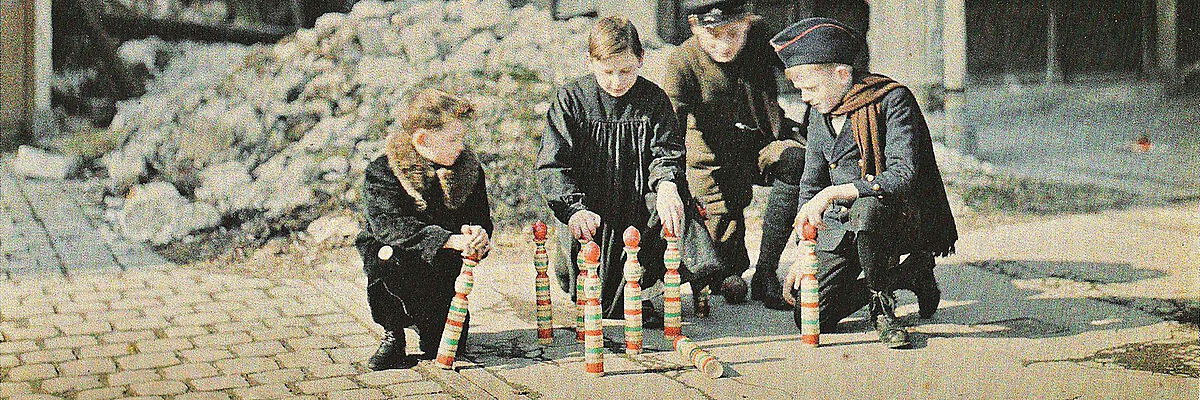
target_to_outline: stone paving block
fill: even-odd
[[[173,317],[195,314],[195,311],[190,306],[167,303],[165,305],[158,307],[144,310],[146,316],[152,316],[163,317],[173,321]]]
[[[279,341],[262,341],[236,345],[231,348],[232,352],[241,357],[248,357],[269,356],[288,352]]]
[[[125,388],[121,387],[103,387],[99,388],[86,390],[79,392],[74,395],[74,400],[110,400],[125,397]]]
[[[107,377],[107,382],[109,386],[122,386],[134,384],[161,380],[162,378],[160,374],[152,370],[140,370],[136,371],[123,371],[110,374]]]
[[[224,322],[213,325],[212,328],[215,332],[221,333],[234,332],[248,332],[256,330],[266,329],[266,325],[259,321],[233,321],[229,322]]]
[[[60,400],[63,398],[56,396],[44,394],[15,394],[10,400]]]
[[[420,395],[405,397],[406,400],[453,400],[457,398],[449,394],[443,393],[437,393],[435,394],[428,394]]]
[[[139,383],[130,385],[129,392],[135,395],[142,396],[164,396],[180,394],[186,392],[188,388],[183,382],[177,381],[163,380],[165,381],[155,381]]]
[[[247,304],[247,307],[240,310],[236,313],[234,313],[230,316],[236,321],[252,321],[259,322],[269,327],[294,326],[303,326],[308,323],[306,319],[303,324],[293,324],[288,321],[280,321],[282,317],[278,310],[256,302],[252,302],[252,304]]]
[[[274,318],[261,320],[269,327],[307,327],[313,325],[307,318],[299,317],[286,317],[278,316]]]
[[[215,376],[217,377],[202,378],[191,381],[191,385],[194,390],[201,391],[211,391],[222,390],[241,387],[248,387],[249,385],[243,377],[239,376]]]
[[[161,396],[129,396],[131,397],[127,397],[120,399],[123,400],[162,400],[165,398]]]
[[[64,335],[88,335],[105,333],[114,331],[111,325],[108,321],[83,321],[73,324],[63,325],[59,327]]]
[[[113,301],[121,298],[120,293],[111,291],[98,291],[73,291],[69,293],[70,299],[77,303],[95,303]],[[89,281],[85,282],[90,286],[95,286]]]
[[[190,349],[194,347],[191,341],[186,338],[167,338],[163,339],[140,340],[134,343],[139,352],[148,353],[169,352],[173,352],[181,350]]]
[[[249,376],[250,381],[256,384],[262,385],[267,384],[281,384],[301,381],[305,379],[305,374],[303,370],[296,368],[289,368],[287,369],[282,369],[267,371],[251,374]]]
[[[64,336],[48,338],[43,341],[43,346],[48,349],[79,348],[89,346],[96,346],[99,344],[97,339],[93,336],[78,335],[74,336]]]
[[[322,315],[331,313],[323,307],[316,307],[301,305],[287,305],[279,307],[282,315],[295,317],[297,316],[301,317]]]
[[[36,342],[32,340],[23,340],[19,341],[8,341],[0,342],[0,354],[15,354],[28,352],[37,350],[38,346]]]
[[[279,328],[269,328],[249,331],[249,333],[256,341],[271,340],[277,340],[299,338],[309,336],[307,329],[296,327],[281,327]]]
[[[41,326],[52,326],[60,328],[72,325],[83,323],[84,319],[81,314],[68,313],[66,314],[59,314],[40,316],[38,318],[30,319],[28,323],[32,326],[34,325]]]
[[[333,362],[328,353],[322,350],[303,350],[279,355],[275,357],[283,368],[309,368],[323,365],[332,364]]]
[[[345,313],[337,313],[333,314],[325,314],[312,317],[313,321],[317,325],[326,325],[338,323],[348,322],[352,323],[356,322],[353,316]]]
[[[122,321],[129,320],[141,317],[141,312],[138,310],[110,310],[106,311],[90,312],[84,314],[85,320],[108,321],[114,326],[115,326]]]
[[[101,303],[83,303],[64,301],[54,306],[54,308],[56,313],[89,313],[109,310],[107,304]],[[51,294],[51,296],[65,296],[65,294]]]
[[[144,330],[148,330],[165,329],[171,326],[164,317],[153,316],[151,317],[144,317],[121,320],[110,321],[115,329],[119,331]]]
[[[198,336],[191,338],[197,347],[227,347],[238,344],[247,343],[253,341],[247,333],[238,331],[239,332],[218,333]]]
[[[349,379],[344,377],[329,378],[305,381],[297,383],[296,386],[301,393],[315,395],[324,394],[336,391],[347,390],[357,388],[357,385]]]
[[[269,279],[265,278],[241,277],[237,277],[239,278],[230,280],[224,282],[225,286],[230,289],[264,289],[272,287],[276,285],[276,283]]]
[[[200,292],[190,292],[188,293],[182,293],[170,296],[164,296],[163,299],[164,303],[178,305],[194,305],[202,303],[212,302],[212,298],[208,293]],[[176,288],[182,291],[186,289],[192,290],[196,289],[189,286],[185,288]]]
[[[209,334],[209,328],[198,326],[185,326],[181,327],[171,326],[163,330],[166,337],[170,338],[187,337],[191,337]]]
[[[51,350],[44,350],[28,352],[20,354],[19,357],[24,364],[47,363],[68,361],[76,358],[71,349],[53,349]]]
[[[108,333],[101,336],[101,342],[108,344],[121,343],[130,344],[141,341],[152,340],[156,338],[155,332],[148,330],[139,330],[137,331],[121,331]]]
[[[212,297],[219,302],[228,302],[239,301],[239,302],[268,299],[270,297],[264,290],[253,288],[247,288],[245,289],[241,289],[231,290],[214,293]]]
[[[75,376],[92,375],[112,373],[116,371],[116,365],[110,358],[90,358],[85,359],[70,361],[60,364],[58,367],[59,374],[63,376]]]
[[[147,310],[164,306],[164,304],[161,299],[150,297],[126,297],[110,302],[109,308],[112,310]]]
[[[131,301],[149,301],[158,302],[162,306],[168,305],[168,303],[162,302],[162,298],[175,295],[175,293],[170,287],[148,287],[144,289],[137,289],[124,291],[122,295],[122,299],[127,299]]]
[[[0,384],[0,398],[7,398],[17,394],[32,393],[32,384],[25,382],[4,382]]]
[[[199,363],[210,363],[214,361],[234,358],[233,354],[227,350],[221,349],[202,348],[200,349],[185,350],[180,352],[180,356],[190,362]]]
[[[231,398],[229,395],[219,392],[212,391],[214,392],[197,392],[180,395],[173,398],[175,400],[228,400]]]
[[[345,322],[321,326],[313,329],[314,331],[319,332],[325,335],[334,336],[340,336],[369,333],[368,332],[367,328],[356,322]]]
[[[329,393],[329,400],[377,400],[389,398],[388,396],[378,389],[368,388],[359,388],[361,389],[356,389],[340,391]]]
[[[215,312],[206,312],[202,313],[198,312],[179,315],[170,320],[172,325],[181,326],[188,326],[211,325],[229,321],[232,319],[229,316],[223,313]]]
[[[286,342],[289,347],[296,350],[315,349],[329,349],[339,347],[339,344],[330,337],[321,335],[314,335],[300,338],[287,339]]]
[[[367,347],[345,348],[337,348],[327,350],[333,360],[337,363],[352,363],[364,361],[373,354],[376,349],[376,346],[365,346]]]
[[[332,364],[328,365],[318,366],[309,369],[309,378],[326,378],[344,376],[354,375],[358,373],[358,371],[353,365],[347,364]]]
[[[213,364],[225,374],[233,375],[234,374],[246,374],[271,370],[278,369],[279,365],[273,359],[261,357],[251,357],[247,358],[237,358],[218,361]]]
[[[20,361],[16,355],[0,355],[0,368],[11,368],[19,365]]]
[[[183,380],[204,378],[218,375],[217,369],[210,365],[205,363],[189,363],[166,368],[162,370],[162,375],[169,380]]]
[[[314,291],[303,287],[281,285],[272,287],[266,290],[267,294],[274,298],[294,298],[318,294]]]
[[[182,362],[172,353],[141,353],[121,357],[116,360],[122,370],[134,370],[165,367],[179,364]]]
[[[22,319],[53,314],[55,313],[54,307],[47,304],[37,304],[35,305],[24,305],[6,308],[4,311],[4,317],[8,319]]]
[[[234,395],[241,399],[249,400],[270,399],[288,399],[294,397],[290,390],[282,383],[266,384],[246,388],[232,389]]]
[[[41,382],[40,386],[43,391],[51,393],[58,393],[71,392],[97,388],[102,386],[98,376],[72,376],[70,377],[59,377],[48,379]]]
[[[362,334],[357,334],[338,337],[337,339],[344,347],[361,347],[379,344],[379,339],[372,334],[364,333]]]
[[[374,371],[357,376],[355,379],[365,385],[373,387],[380,387],[398,383],[409,382],[425,379],[420,373],[412,369],[398,369],[394,370]]]
[[[198,312],[204,313],[211,312],[239,312],[249,307],[241,302],[232,301],[234,302],[205,302],[193,304],[192,308]]]
[[[431,381],[416,381],[412,382],[400,383],[387,386],[385,390],[394,397],[401,397],[427,394],[431,394],[443,392],[442,387],[436,383]]]
[[[128,343],[118,343],[114,344],[110,344],[94,346],[86,346],[78,349],[78,355],[80,359],[103,357],[114,357],[132,354],[133,350]]]
[[[0,328],[0,330],[3,334],[4,339],[9,341],[36,340],[51,338],[59,334],[58,329],[52,326],[31,326],[26,328],[6,327]],[[6,314],[4,309],[0,309],[0,313]]]

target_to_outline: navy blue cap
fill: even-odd
[[[827,18],[808,18],[795,23],[775,35],[770,41],[777,54],[786,67],[792,67],[796,65],[838,63],[852,65],[865,44],[860,34],[855,30],[833,19]]]
[[[687,2],[684,8],[690,23],[699,26],[709,28],[737,21],[747,13],[745,2],[744,0],[692,0]]]

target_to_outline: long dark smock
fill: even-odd
[[[620,318],[623,313],[623,268],[624,260],[622,232],[631,225],[642,232],[641,250],[638,257],[645,271],[641,283],[646,288],[662,278],[664,270],[662,259],[665,244],[660,235],[660,222],[648,227],[651,206],[646,198],[662,180],[675,182],[681,190],[686,190],[683,166],[685,154],[682,135],[677,125],[671,104],[661,88],[641,77],[627,93],[620,97],[613,97],[599,87],[593,76],[588,75],[565,85],[559,89],[547,115],[548,126],[537,161],[538,177],[546,199],[556,219],[565,224],[576,211],[589,210],[601,216],[601,224],[594,237],[601,250],[599,275],[602,281],[601,301],[605,318]],[[577,242],[571,245],[570,265],[558,265],[559,281],[574,299],[578,266],[574,265],[579,247]]]

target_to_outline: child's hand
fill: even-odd
[[[683,225],[683,204],[678,192],[677,186],[674,182],[664,181],[658,184],[656,200],[656,209],[664,227],[668,231],[679,235]]]
[[[578,240],[582,240],[591,241],[601,222],[600,216],[593,212],[586,210],[582,210],[574,213],[569,220],[568,225],[571,230],[573,237]]]
[[[483,227],[475,225],[464,225],[461,229],[463,235],[467,237],[468,241],[466,245],[466,249],[463,249],[464,253],[474,254],[481,258],[485,256],[490,249],[490,237]]]

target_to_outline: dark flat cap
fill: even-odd
[[[714,27],[737,21],[747,13],[745,0],[689,0],[684,5],[684,10],[688,16],[689,22],[702,27]]]
[[[833,19],[827,18],[808,18],[795,23],[775,35],[770,41],[776,52],[786,67],[807,64],[817,64],[838,63],[852,65],[865,44],[860,34],[855,30]]]

